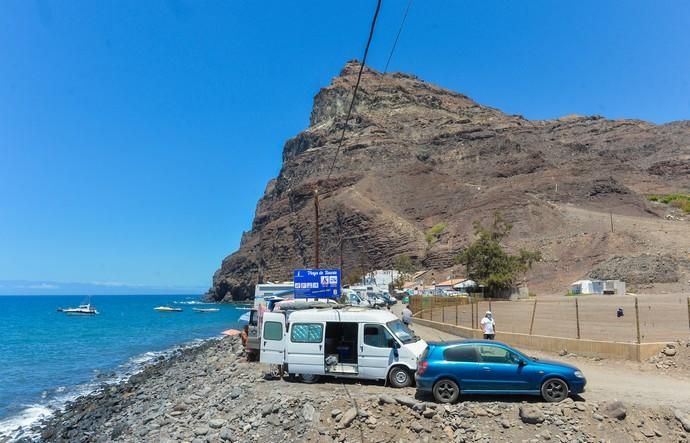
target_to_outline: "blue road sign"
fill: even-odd
[[[339,298],[341,293],[341,271],[338,269],[303,269],[294,271],[294,298]]]

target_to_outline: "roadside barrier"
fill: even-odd
[[[638,296],[609,296],[605,295],[571,296],[560,298],[536,298],[515,301],[493,300],[465,297],[435,297],[415,296],[410,299],[411,309],[414,313],[416,322],[437,328],[453,326],[453,332],[464,337],[482,337],[478,324],[486,311],[492,311],[496,324],[496,339],[520,346],[557,352],[563,350],[586,355],[603,356],[641,361],[659,352],[665,344],[680,339],[686,339],[690,334],[690,296],[674,294]]]

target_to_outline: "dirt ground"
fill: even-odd
[[[570,283],[584,277],[598,265],[614,256],[636,257],[645,254],[664,256],[670,254],[680,260],[690,258],[690,217],[680,217],[677,210],[664,205],[651,204],[658,216],[643,215],[629,211],[625,207],[607,208],[584,207],[560,203],[545,203],[551,210],[558,214],[558,227],[551,226],[532,238],[522,236],[518,241],[519,245],[540,249],[544,259],[530,272],[528,284],[530,290],[539,295],[562,295],[566,293]],[[678,268],[678,281],[674,283],[639,285],[628,284],[628,291],[647,294],[681,293],[690,294],[690,270],[685,265]],[[611,218],[613,218],[614,231],[611,233]],[[649,189],[639,189],[638,192],[649,192]],[[539,223],[537,218],[530,223]]]
[[[625,342],[636,342],[637,336],[635,317],[635,296],[585,296],[569,297],[561,296],[538,296],[532,333],[536,335],[542,335],[569,338],[577,338],[577,318],[575,298],[578,302],[580,329],[580,338],[585,339]],[[643,295],[637,295],[640,324],[640,339],[644,343],[684,340],[690,337],[690,332],[687,293]],[[479,302],[479,319],[489,310],[493,311],[498,331],[529,333],[532,313],[535,299],[510,302]],[[467,305],[445,307],[445,314],[440,308],[422,315],[422,318],[467,326],[471,326],[472,307]],[[618,318],[615,313],[619,307],[623,308],[624,316]]]

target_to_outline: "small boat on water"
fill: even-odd
[[[58,308],[57,311],[70,315],[96,315],[100,313],[89,303],[81,305],[76,308]]]
[[[180,312],[184,311],[180,308],[178,308],[167,306],[159,306],[154,308],[154,310],[158,312]]]
[[[248,311],[239,317],[238,322],[241,324],[248,324],[250,321],[251,311]]]
[[[201,313],[208,313],[219,312],[220,309],[218,308],[194,308],[192,309],[194,312]]]
[[[57,312],[61,312],[70,315],[95,315],[99,314],[95,307],[91,305],[90,300],[90,296],[86,303],[82,303],[76,308],[63,308],[61,307],[57,309]]]

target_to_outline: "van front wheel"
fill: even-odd
[[[319,375],[313,374],[302,374],[301,377],[302,382],[309,384],[312,384],[318,382],[319,378],[320,378]]]
[[[403,388],[408,387],[412,385],[412,376],[409,370],[405,368],[400,366],[395,366],[389,373],[389,381],[391,385],[396,388]]]

